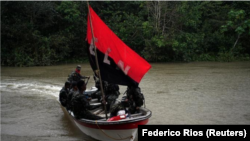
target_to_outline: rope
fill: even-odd
[[[103,134],[110,138],[114,140],[119,140],[132,139],[134,137],[132,135],[128,137],[124,138],[117,139],[117,138],[112,137],[107,134],[101,129],[97,123],[97,121],[95,121],[95,122],[98,127],[102,132]]]

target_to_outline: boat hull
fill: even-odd
[[[92,128],[85,126],[84,127],[81,123],[80,125],[79,122],[75,121],[75,123],[81,131],[87,135],[88,135],[98,140],[105,141],[115,141],[119,140],[128,141],[134,141],[136,137],[137,132],[137,128],[131,129],[117,130],[111,129],[113,130],[106,129],[102,129]]]
[[[150,115],[141,119],[134,119],[130,120],[124,119],[126,120],[114,121],[110,122],[106,121],[102,121],[98,120],[99,121],[87,120],[81,119],[79,120],[75,118],[62,106],[61,107],[64,112],[77,127],[84,133],[89,136],[98,140],[105,141],[115,141],[119,140],[126,141],[132,141],[137,140],[137,137],[138,125],[143,125],[147,124],[151,115],[151,111],[150,110]]]

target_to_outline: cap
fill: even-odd
[[[85,85],[85,81],[81,80],[77,82],[77,86],[80,91],[82,88],[81,89],[82,85]]]
[[[77,82],[73,81],[72,83],[72,87],[73,87],[77,86]]]
[[[65,82],[65,86],[68,85],[70,85],[70,83],[71,82],[67,81]]]
[[[76,69],[77,68],[79,70],[81,70],[81,65],[77,65]]]

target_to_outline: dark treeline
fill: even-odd
[[[101,18],[125,43],[148,61],[155,62],[184,61],[221,61],[250,60],[250,2],[244,1],[229,1],[225,2],[221,1],[176,1],[149,1],[99,2],[91,1],[90,4],[96,12]],[[86,39],[87,3],[84,1],[1,1],[1,65],[12,66],[39,66],[50,65],[69,62],[82,62],[87,60],[85,37]]]

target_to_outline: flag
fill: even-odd
[[[123,85],[128,85],[139,84],[141,80],[151,67],[151,65],[134,51],[130,48],[106,25],[94,11],[89,5],[89,11],[87,25],[87,35],[86,39],[88,44],[88,50],[90,63],[93,70],[97,69],[95,61],[95,47],[96,47],[99,66],[102,79],[103,80],[111,83]],[[91,26],[92,23],[92,28]]]

